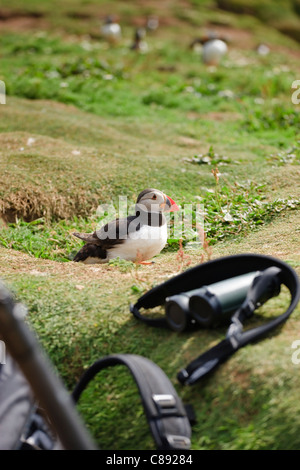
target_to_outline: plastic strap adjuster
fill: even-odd
[[[152,398],[160,415],[163,416],[178,415],[178,410],[176,405],[177,405],[175,397],[171,394],[154,394],[153,393]]]
[[[170,435],[166,435],[166,438],[170,447],[176,449],[184,449],[182,450],[190,449],[191,443],[190,439],[184,436],[176,435],[172,435],[168,434]]]

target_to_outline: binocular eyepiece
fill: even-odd
[[[246,298],[248,291],[256,277],[260,275],[261,271],[255,271],[228,279],[190,291],[179,294],[166,298],[165,307],[166,319],[171,329],[175,331],[182,331],[196,323],[205,328],[215,327],[229,320],[232,315],[242,304]],[[267,292],[261,303],[280,293],[280,285],[278,292],[278,286]]]

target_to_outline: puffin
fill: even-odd
[[[218,65],[221,60],[228,50],[226,42],[220,39],[211,39],[204,43],[203,47],[202,58],[203,62],[208,65]]]
[[[197,43],[202,45],[202,59],[205,64],[210,65],[218,65],[221,60],[228,52],[227,39],[223,37],[218,36],[214,33],[210,33],[202,37],[195,39],[190,46],[193,50],[197,47]]]
[[[147,30],[152,32],[153,31],[157,30],[159,26],[159,20],[158,18],[154,16],[151,16],[147,18],[146,22],[146,26]]]
[[[116,22],[112,16],[107,16],[104,23],[101,27],[101,34],[108,42],[113,43],[117,43],[121,38],[122,33],[120,25]]]
[[[148,46],[147,42],[144,41],[144,39],[146,35],[146,30],[143,28],[138,28],[135,30],[133,42],[130,48],[132,50],[136,50],[144,53],[148,51]]]
[[[256,47],[256,51],[259,55],[264,56],[268,55],[270,51],[270,48],[265,44],[261,43]]]
[[[73,233],[74,236],[84,241],[85,245],[78,251],[73,260],[75,262],[82,262],[86,264],[107,263],[110,259],[118,258],[142,264],[152,264],[152,261],[146,261],[159,254],[166,244],[168,234],[167,225],[167,221],[164,213],[178,211],[179,207],[172,198],[168,196],[161,191],[153,188],[148,188],[139,193],[136,201],[134,214],[124,218],[118,218],[105,224],[99,229],[91,233]]]

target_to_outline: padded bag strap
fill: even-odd
[[[190,444],[191,430],[189,421],[185,409],[172,384],[161,368],[145,357],[129,354],[118,354],[107,356],[97,361],[85,372],[73,391],[73,397],[76,403],[78,401],[82,392],[99,371],[110,366],[123,365],[129,369],[138,387],[144,409],[149,426],[156,445],[157,449],[161,450],[182,449],[190,449]]]
[[[50,361],[44,352],[34,333],[24,321],[22,304],[15,303],[14,299],[6,287],[0,281],[0,337],[5,342],[8,352],[17,365],[27,381],[34,396],[44,410],[48,417],[54,432],[57,434],[59,441],[66,450],[94,450],[96,447],[74,406],[74,403],[61,380],[56,374]],[[6,365],[2,365],[4,370]]]
[[[19,448],[20,444],[20,439],[25,429],[31,413],[34,407],[34,400],[29,385],[20,371],[18,367],[11,357],[7,353],[5,364],[0,364],[0,450],[15,450]]]

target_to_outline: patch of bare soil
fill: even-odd
[[[254,49],[257,45],[257,41],[254,34],[248,30],[242,29],[234,28],[230,26],[224,26],[212,24],[209,23],[206,28],[213,31],[219,36],[222,37],[228,41],[229,46],[237,47],[240,49]]]
[[[141,7],[144,7],[147,12],[153,11],[153,16],[158,17],[160,26],[175,26],[184,22],[176,17],[173,11],[175,2],[172,0],[166,0],[158,2],[157,0],[140,0]],[[184,10],[190,8],[190,2],[186,0],[177,0],[176,4],[176,8]]]
[[[0,9],[0,30],[7,31],[26,31],[30,30],[43,29],[47,27],[47,22],[42,13],[36,12],[30,12],[16,11],[4,9]]]
[[[192,120],[200,119],[204,120],[223,121],[234,121],[242,119],[242,115],[238,113],[232,112],[215,112],[213,111],[205,114],[189,113],[187,117]]]
[[[4,279],[7,278],[22,275],[52,279],[59,281],[71,281],[76,289],[81,290],[91,282],[97,280],[102,284],[111,284],[112,278],[115,285],[126,282],[130,284],[138,284],[146,289],[150,289],[154,281],[161,282],[177,274],[181,270],[181,266],[177,259],[175,254],[166,253],[161,255],[155,259],[155,263],[150,265],[139,265],[123,272],[116,266],[112,266],[108,264],[102,264],[86,265],[82,263],[68,262],[57,262],[50,260],[38,259],[33,256],[9,249],[0,246],[0,278]],[[200,256],[195,259],[195,264],[200,260]]]
[[[201,146],[201,141],[193,138],[184,136],[180,136],[177,141],[177,144],[180,146],[195,147],[199,147],[200,144]]]
[[[0,199],[0,218],[6,222],[15,222],[17,217],[23,219],[28,222],[41,217],[64,219],[72,216],[74,212],[79,213],[80,207],[86,211],[88,207],[91,208],[91,203],[97,207],[98,198],[87,194],[84,182],[80,183],[79,178],[72,174],[72,181],[66,194],[62,194],[50,173],[46,179],[39,177],[39,183],[32,183],[29,179],[24,177],[24,172],[33,174],[36,168],[28,166],[24,157],[24,165],[23,169],[17,165],[0,164],[0,185],[4,194]],[[64,162],[69,161],[69,166],[74,166],[74,159],[80,166],[82,159],[92,154],[93,149],[81,147],[80,152],[74,146],[57,139],[24,132],[13,132],[0,134],[0,157],[8,159],[16,153],[20,155],[30,153],[35,155],[47,153],[47,158],[60,159]],[[6,156],[2,157],[5,150]]]
[[[277,177],[274,177],[274,171],[271,167],[269,171],[265,174],[268,182],[269,197],[274,199],[274,193],[277,200],[278,198],[295,199],[300,199],[300,169],[295,165],[285,165],[287,166],[278,167],[278,173]]]

